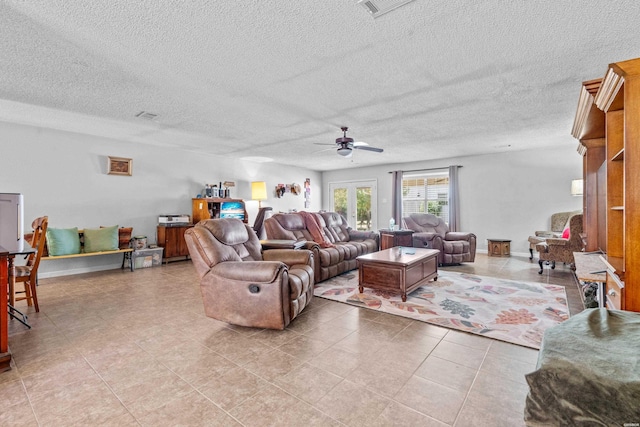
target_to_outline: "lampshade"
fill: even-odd
[[[267,199],[267,191],[266,182],[262,181],[251,182],[251,196],[252,200],[259,200],[259,207],[261,207],[261,201]]]
[[[581,179],[575,179],[577,180],[572,180],[571,185],[571,195],[574,196],[582,196],[583,194],[583,180]]]

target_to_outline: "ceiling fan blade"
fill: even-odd
[[[367,145],[354,145],[353,148],[356,149],[371,151],[380,153],[384,151],[383,149],[369,146]]]

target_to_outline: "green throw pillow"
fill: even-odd
[[[80,253],[80,241],[77,227],[73,228],[64,229],[56,228],[48,228],[46,232],[46,237],[49,256],[59,256],[63,255],[76,254]]]
[[[87,253],[94,252],[113,251],[119,249],[119,242],[118,225],[96,229],[84,229],[84,252]]]

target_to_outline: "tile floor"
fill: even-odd
[[[134,271],[116,270],[41,280],[38,290],[41,310],[38,314],[23,306],[34,329],[28,330],[14,320],[10,322],[10,347],[13,353],[12,370],[0,374],[0,425],[41,426],[145,425],[280,426],[334,425],[363,426],[523,426],[523,407],[528,389],[523,375],[534,369],[538,351],[318,298],[284,332],[234,327],[204,316],[196,275],[189,261]],[[572,273],[564,265],[537,275],[537,264],[523,257],[495,258],[479,253],[474,263],[445,269],[566,286],[572,314],[580,312],[582,304]]]

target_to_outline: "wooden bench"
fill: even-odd
[[[123,238],[122,227],[119,230],[119,249],[110,251],[92,252],[84,253],[84,230],[77,230],[80,238],[81,252],[76,254],[61,255],[57,256],[52,256],[48,254],[48,249],[46,245],[41,260],[50,260],[69,259],[96,256],[118,254],[123,254],[122,264],[121,268],[124,269],[126,260],[129,260],[130,271],[134,271],[135,267],[132,257],[133,248],[123,246],[128,245],[131,238],[131,231],[126,231],[126,235],[130,238]],[[123,229],[127,230],[131,229]]]

